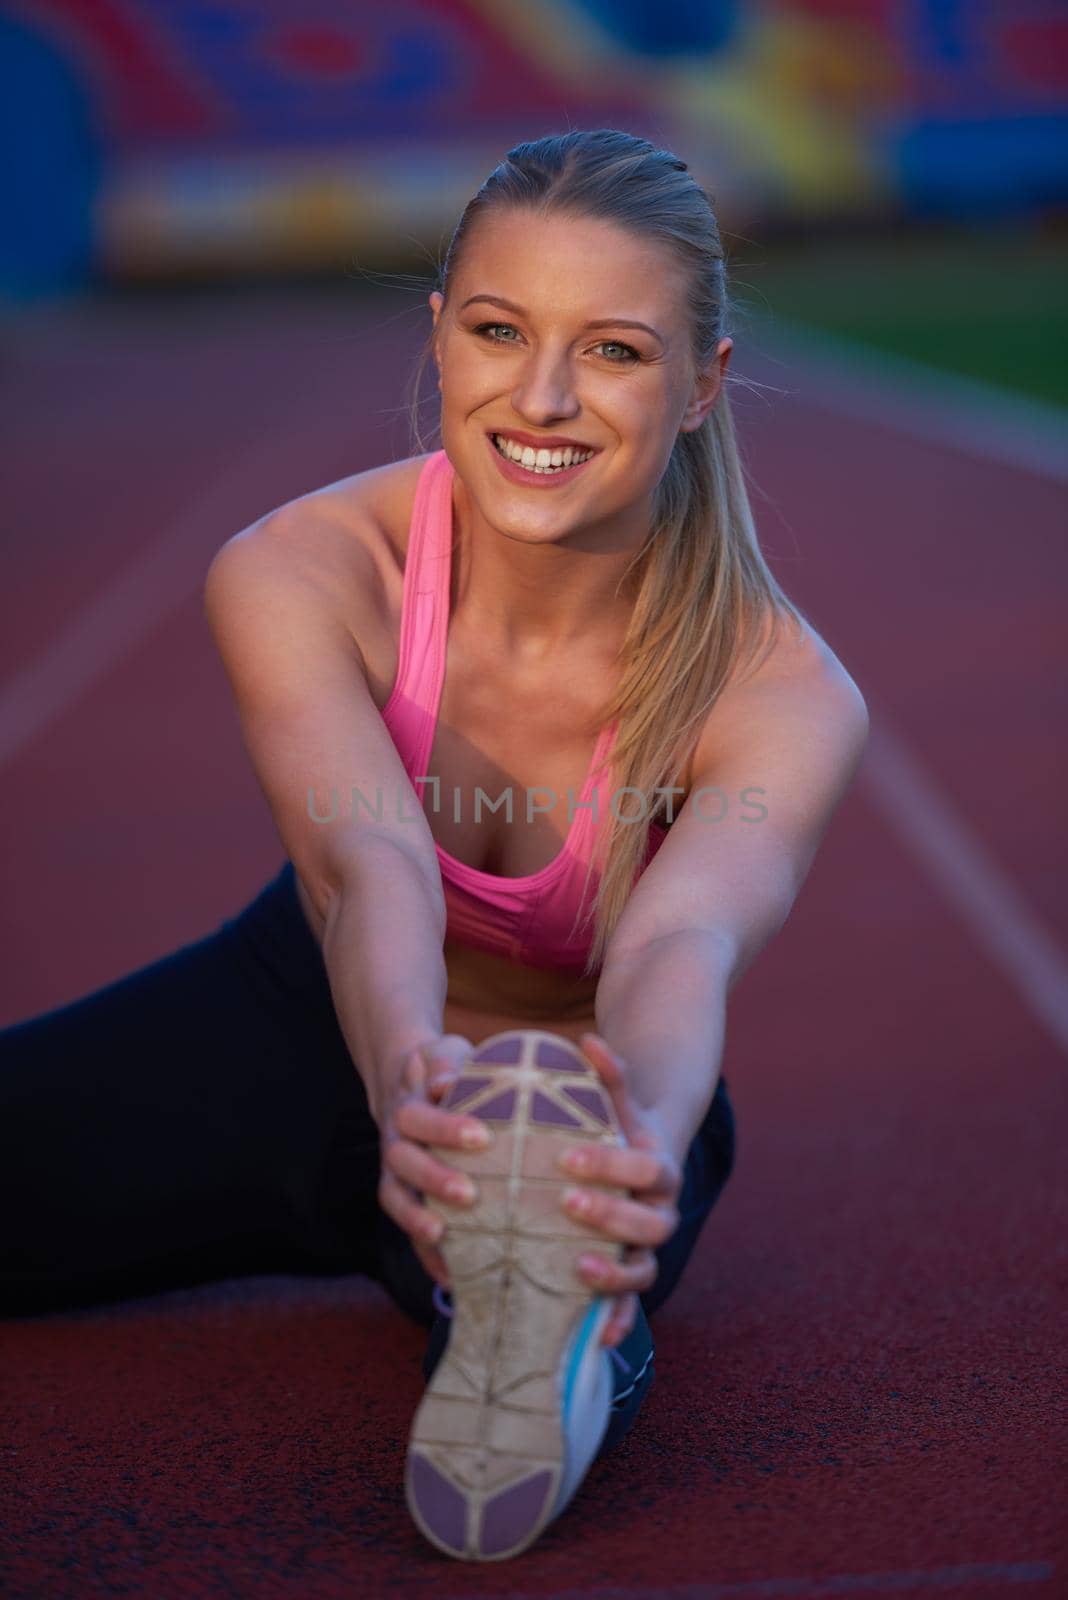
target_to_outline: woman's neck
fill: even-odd
[[[487,525],[459,486],[454,505],[455,544],[452,571],[451,611],[460,624],[469,618],[488,650],[519,665],[535,666],[560,655],[588,649],[616,655],[632,613],[637,588],[632,579],[620,584],[642,540],[607,533],[600,546],[592,534],[577,535],[576,542],[526,543]]]

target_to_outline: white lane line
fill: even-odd
[[[889,827],[922,864],[963,919],[971,933],[1068,1055],[1068,958],[1056,938],[1030,908],[1013,882],[993,859],[904,742],[869,702],[872,726],[858,776]]]
[[[768,320],[754,318],[749,330],[740,336],[742,366],[760,381],[825,409],[896,428],[922,440],[936,442],[1062,482],[1068,482],[1068,411],[965,377],[936,370],[925,365],[776,317]]]
[[[978,1563],[929,1569],[895,1571],[824,1577],[790,1577],[723,1583],[704,1581],[688,1583],[646,1583],[639,1587],[629,1585],[553,1590],[552,1600],[649,1600],[654,1594],[658,1600],[784,1600],[823,1600],[823,1597],[935,1591],[972,1585],[978,1588],[1049,1581],[1055,1574],[1055,1563],[1046,1561],[1006,1563]],[[543,1596],[512,1589],[491,1594],[483,1590],[478,1600],[529,1600],[543,1600]],[[476,1600],[471,1593],[459,1600]]]
[[[316,454],[326,447],[341,452],[353,439],[353,420],[334,393],[327,395],[302,394],[285,416],[257,426],[256,444],[238,456],[186,506],[131,562],[103,587],[62,632],[0,688],[0,765],[15,758],[32,740],[87,693],[116,664],[145,639],[197,589],[216,550],[243,525],[233,519],[242,516],[252,496],[279,486],[280,438],[292,435],[295,415],[314,416]],[[290,484],[286,499],[303,492]],[[266,502],[263,512],[280,502]]]
[[[773,386],[830,411],[840,411],[1060,481],[1068,481],[1068,413],[973,381],[944,373],[777,319],[759,330],[767,348],[758,350],[748,366]],[[892,829],[919,860],[965,920],[971,932],[1064,1051],[1068,1052],[1068,956],[900,737],[873,710],[871,732],[859,776]]]

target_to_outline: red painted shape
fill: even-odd
[[[267,53],[283,61],[288,67],[326,78],[343,78],[363,71],[369,54],[354,35],[336,28],[322,27],[300,27],[278,30],[267,39],[264,47]]]
[[[1051,89],[1064,89],[1068,84],[1068,21],[1046,19],[1010,22],[999,34],[999,51],[1005,71],[1033,86]]]
[[[110,0],[35,0],[34,19],[42,33],[93,87],[95,107],[110,135],[117,140],[215,134],[228,124],[224,108],[194,87],[181,62],[170,58],[165,33],[151,21],[151,11],[132,13],[143,18],[140,26],[131,20],[131,13]]]

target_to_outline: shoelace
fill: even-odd
[[[433,1303],[438,1312],[447,1319],[451,1319],[453,1315],[453,1309],[451,1303],[446,1302],[445,1293],[439,1283],[435,1282],[432,1295]],[[628,1375],[632,1370],[629,1364],[614,1347],[609,1347],[608,1352],[619,1368]]]

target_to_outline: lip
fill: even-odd
[[[564,436],[551,435],[547,436],[537,436],[511,429],[494,429],[489,431],[490,435],[499,434],[513,440],[522,445],[536,449],[543,448],[553,449],[570,447],[574,449],[592,450],[596,448],[586,443]]]
[[[594,457],[557,472],[537,474],[510,461],[498,451],[491,434],[486,434],[487,445],[494,460],[507,480],[525,488],[537,489],[553,488],[571,482],[593,461]],[[548,443],[543,443],[541,448],[549,448]],[[519,435],[508,435],[519,440]]]

